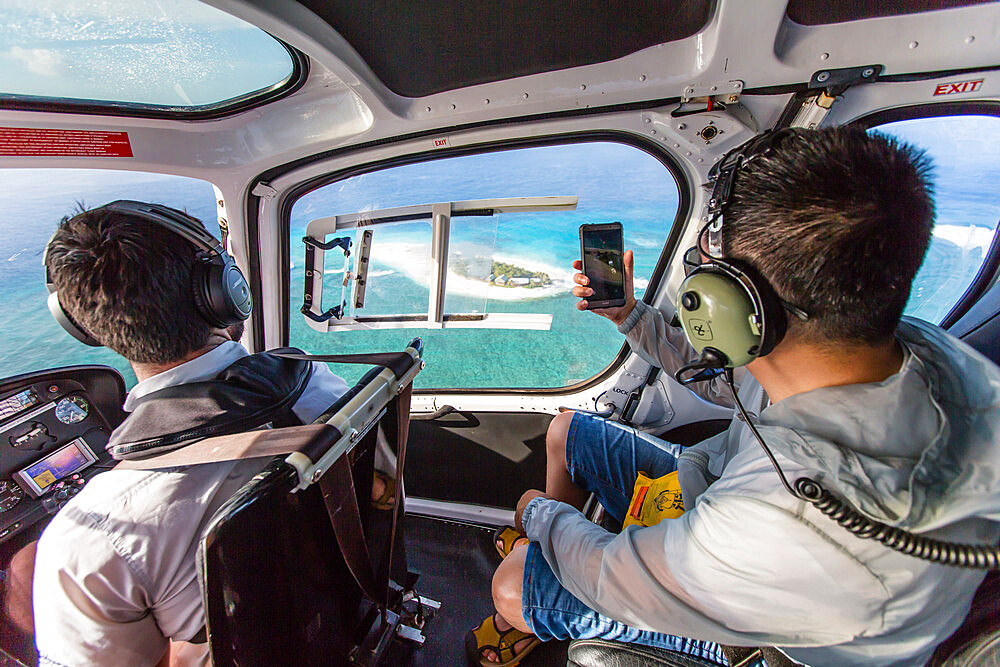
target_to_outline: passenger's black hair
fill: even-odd
[[[934,217],[930,161],[923,152],[894,138],[848,126],[814,130],[798,130],[781,140],[771,152],[749,163],[737,177],[723,229],[724,254],[751,264],[771,283],[781,298],[809,312],[810,320],[802,324],[792,316],[790,332],[812,342],[882,342],[892,336],[907,303],[913,280],[928,248]]]
[[[206,346],[211,329],[194,308],[192,276],[197,251],[193,244],[158,225],[124,214],[95,208],[63,219],[48,246],[46,263],[58,292],[61,305],[69,315],[101,343],[133,362],[160,364],[175,362]]]

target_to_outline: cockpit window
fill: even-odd
[[[290,237],[289,344],[317,353],[344,353],[396,348],[417,334],[425,339],[426,369],[418,376],[417,385],[427,388],[558,388],[585,381],[606,369],[622,346],[622,337],[608,320],[578,312],[571,292],[572,262],[580,257],[580,224],[622,222],[625,247],[635,251],[637,298],[646,291],[679,208],[678,183],[663,162],[639,148],[619,143],[591,141],[580,143],[539,146],[452,157],[387,168],[329,183],[299,198],[291,208]]]
[[[129,387],[135,383],[134,374],[122,357],[105,348],[91,348],[77,342],[61,329],[47,310],[43,263],[44,248],[61,219],[76,212],[80,206],[91,208],[119,199],[132,199],[160,203],[183,209],[203,221],[210,232],[218,236],[215,191],[209,183],[196,179],[147,173],[91,169],[0,169],[0,179],[5,185],[0,191],[0,286],[0,350],[0,378],[62,366],[93,363],[110,365],[122,372]]]
[[[135,2],[131,0],[0,0],[0,99],[12,104],[51,103],[58,105],[110,106],[190,113],[221,108],[283,88],[298,72],[290,50],[265,32],[237,18],[195,0],[164,0],[160,2]]]
[[[894,136],[924,150],[933,161],[936,219],[928,252],[914,282],[905,313],[935,323],[941,322],[974,282],[994,241],[1000,216],[1000,199],[997,195],[996,184],[1000,179],[1000,117],[979,115],[957,115],[902,120],[873,127],[871,131]]]

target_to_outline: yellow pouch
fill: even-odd
[[[675,471],[653,480],[640,470],[637,478],[629,508],[623,523],[623,528],[631,525],[652,526],[665,519],[679,518],[684,512],[684,507],[678,473]]]

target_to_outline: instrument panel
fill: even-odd
[[[23,375],[0,381],[0,545],[56,512],[95,475],[116,465],[105,449],[112,430],[125,418],[121,408],[125,397],[124,381],[116,370],[102,366],[78,366]]]

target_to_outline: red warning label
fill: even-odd
[[[127,132],[24,128],[0,127],[0,156],[74,156],[97,157],[134,157]]]

